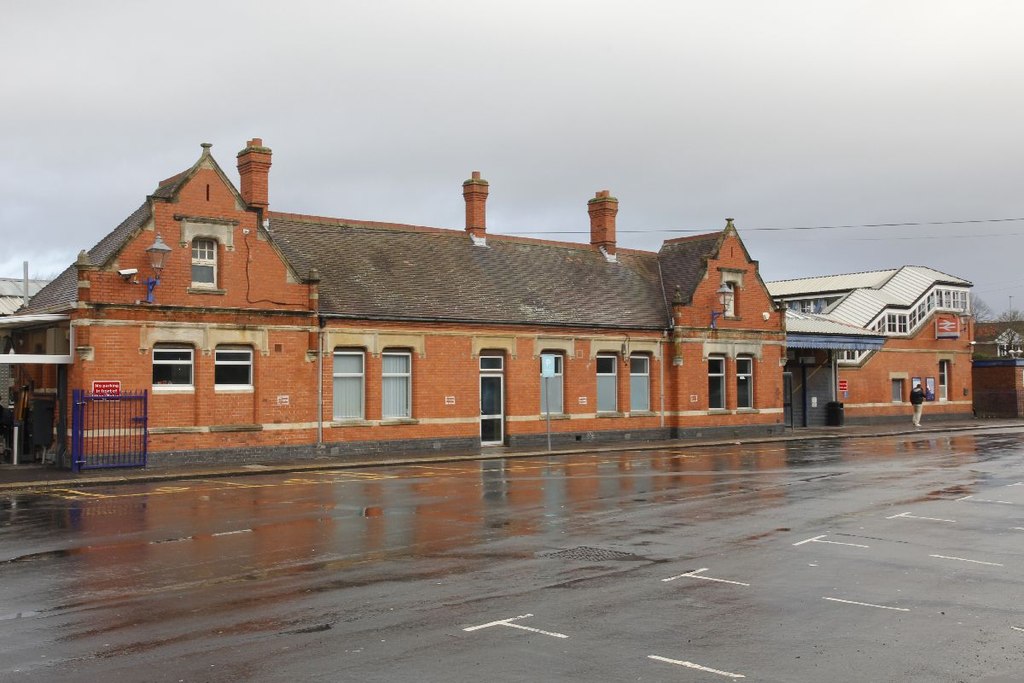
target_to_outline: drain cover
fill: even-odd
[[[556,551],[543,554],[547,557],[586,561],[607,561],[640,560],[644,559],[632,553],[601,548],[585,546],[578,546],[578,547]]]

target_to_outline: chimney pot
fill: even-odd
[[[243,150],[238,153],[237,162],[241,185],[240,190],[243,201],[250,207],[262,209],[266,209],[269,204],[269,171],[272,164],[271,158],[272,154],[271,150],[263,146],[262,138],[251,138]]]
[[[479,171],[473,171],[470,178],[463,183],[463,193],[466,204],[466,220],[465,229],[473,238],[483,238],[486,234],[486,202],[489,191],[489,185],[487,181],[482,179]]]
[[[618,199],[611,196],[609,190],[600,190],[595,193],[595,197],[588,202],[588,211],[591,222],[591,245],[599,248],[603,248],[608,256],[614,256],[616,249],[616,217],[618,209]]]

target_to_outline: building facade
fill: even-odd
[[[342,457],[355,453],[471,448],[661,438],[690,434],[780,433],[784,426],[781,370],[786,358],[784,322],[731,220],[718,232],[666,242],[657,253],[619,248],[616,237],[617,198],[602,190],[587,202],[591,242],[582,244],[489,234],[485,225],[489,183],[476,172],[462,184],[465,228],[446,229],[294,214],[270,209],[271,151],[257,137],[236,156],[240,181],[236,189],[205,145],[195,165],[159,184],[138,209],[46,287],[0,333],[40,353],[13,355],[9,362],[31,396],[53,398],[54,448],[66,453],[104,435],[103,426],[76,431],[68,415],[74,389],[92,394],[146,391],[148,465],[309,457]]]

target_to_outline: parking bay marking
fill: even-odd
[[[680,578],[686,577],[703,580],[730,584],[744,586],[751,586],[747,583],[697,575],[708,570],[710,568],[702,568],[689,572],[660,580],[663,582],[668,582]]]
[[[823,540],[828,534],[823,534],[818,536],[811,538],[792,544],[794,546],[799,546],[808,543],[814,542],[818,543],[831,544],[863,548],[868,549],[870,546],[852,543]]]
[[[956,520],[918,516],[913,515],[907,512],[884,518],[890,520],[900,518],[924,520],[952,523],[956,523]]]
[[[827,597],[823,597],[824,600],[854,605],[871,607],[876,608],[896,611],[909,612],[909,608],[901,608],[874,604]]]
[[[964,558],[940,555],[935,554],[931,554],[930,557],[941,559],[953,560],[984,565],[1003,567],[1003,564],[983,561],[975,560]]]
[[[990,499],[983,499],[975,498],[973,494],[971,494],[955,500],[954,502],[961,502],[969,499],[973,499],[973,502],[988,503],[1002,504],[1009,505],[1016,505],[1016,503],[1009,501],[998,500]]]
[[[715,669],[696,664],[688,661],[677,660],[655,655],[648,655],[649,659],[668,663],[694,669],[701,671],[735,679],[740,678],[745,678],[744,674],[739,674]]]
[[[512,622],[516,620],[524,619],[533,616],[533,614],[526,614],[506,619],[499,620],[476,626],[463,628],[464,631],[469,632],[491,627],[494,626],[505,626],[519,629],[563,639],[566,639],[570,636],[564,634],[546,631],[518,624]]]

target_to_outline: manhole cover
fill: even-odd
[[[543,554],[547,557],[573,560],[590,561],[610,561],[633,560],[640,560],[644,559],[632,553],[601,548],[582,546]]]

